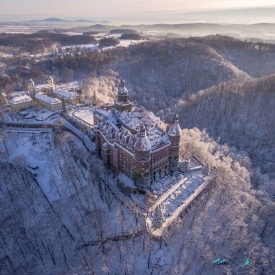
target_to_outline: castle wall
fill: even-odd
[[[169,174],[173,174],[178,170],[179,156],[180,131],[178,116],[175,117],[169,132],[163,132],[160,128],[154,129],[156,124],[154,119],[145,112],[133,110],[133,105],[128,99],[128,92],[125,87],[125,83],[123,80],[119,89],[117,102],[113,105],[115,110],[99,110],[94,114],[95,136],[97,151],[102,157],[107,167],[109,165],[113,172],[117,175],[121,172],[133,180],[138,187],[143,190],[147,189],[152,182],[157,181],[161,178]],[[121,113],[125,111],[129,112],[129,116],[124,114],[123,118],[116,114],[116,111]],[[106,152],[107,144],[108,143],[109,152]],[[119,126],[115,121],[119,121]],[[149,132],[147,137],[147,129]]]
[[[144,152],[138,152],[134,153],[130,152],[120,144],[115,142],[111,143],[102,133],[99,128],[95,128],[95,138],[96,146],[98,153],[102,158],[106,166],[109,168],[117,175],[122,172],[130,178],[134,180],[135,176],[139,176],[140,175],[146,179],[142,179],[143,183],[147,186],[151,183],[150,182],[156,181],[163,177],[167,175],[173,171],[177,170],[178,161],[177,148],[172,148],[172,146],[168,146],[160,149],[157,151],[152,153]],[[108,142],[110,153],[104,152],[103,144]],[[175,156],[172,157],[170,156],[171,150],[174,150]]]

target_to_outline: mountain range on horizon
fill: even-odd
[[[275,6],[271,7],[247,8],[242,8],[218,10],[181,11],[177,12],[157,13],[146,13],[134,16],[124,17],[125,16],[118,17],[118,16],[106,19],[107,18],[98,18],[96,17],[92,20],[79,18],[81,19],[62,19],[61,17],[55,16],[47,18],[23,20],[15,20],[14,16],[12,20],[5,16],[5,20],[1,20],[1,15],[0,20],[3,22],[39,22],[59,23],[66,22],[84,22],[93,22],[110,23],[110,21],[117,22],[156,23],[174,23],[178,22],[187,23],[237,23],[235,24],[242,23],[275,23]]]
[[[47,18],[39,20],[29,20],[32,22],[95,22],[97,21],[91,20],[82,19],[76,20],[68,20],[56,17],[50,17],[52,18]]]
[[[275,6],[273,7],[247,8],[230,9],[218,10],[184,11],[164,13],[163,14],[157,13],[150,14],[145,14],[139,17],[137,21],[142,22],[142,21],[160,23],[166,23],[170,22],[173,23],[177,22],[188,23],[234,23],[238,24],[263,23],[275,23]],[[131,18],[132,22],[135,18]]]

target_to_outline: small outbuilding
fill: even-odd
[[[121,192],[122,192],[127,196],[132,196],[130,195],[139,189],[135,186],[134,181],[127,176],[123,173],[120,173],[118,176],[118,186]]]

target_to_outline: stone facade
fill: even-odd
[[[55,84],[53,78],[50,76],[48,76],[47,81],[47,83],[38,85],[35,85],[34,81],[31,79],[29,80],[28,85],[28,90],[31,96],[34,97],[36,93],[42,93],[46,95],[52,95],[54,90],[55,90]]]
[[[10,100],[10,105],[12,110],[17,111],[29,108],[33,106],[33,102],[32,98],[27,95],[20,95],[22,96],[17,96]]]
[[[80,97],[77,93],[68,91],[69,90],[59,89],[58,89],[53,92],[53,93],[58,99],[62,100],[64,99],[66,103],[70,104],[75,105],[80,103]]]
[[[121,172],[134,181],[135,185],[141,190],[145,190],[150,189],[150,185],[166,175],[175,173],[178,169],[179,159],[179,147],[181,131],[177,114],[172,123],[168,128],[166,132],[160,128],[161,121],[152,113],[134,106],[128,99],[128,93],[123,80],[119,88],[117,101],[112,107],[96,109],[94,113],[95,133],[95,140],[97,153],[101,156],[106,166],[110,169],[117,175]]]
[[[37,93],[39,94],[35,94],[34,98],[35,102],[36,102],[41,106],[42,106],[47,109],[51,111],[55,111],[63,109],[62,108],[62,104],[61,100],[57,99],[58,98],[54,98],[48,97],[48,96],[41,93]]]

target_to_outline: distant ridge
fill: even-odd
[[[78,19],[80,20],[72,21],[73,22],[96,22],[92,20]]]
[[[91,22],[91,23],[96,21],[90,20],[81,19],[77,20],[67,20],[59,18],[53,17],[49,18],[48,18],[40,20],[32,20],[29,22]]]
[[[66,22],[69,20],[65,20],[60,18],[52,17],[53,18],[48,18],[41,20],[31,20],[33,21],[37,21],[52,22]]]

